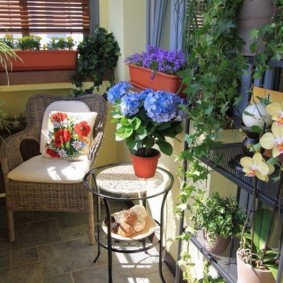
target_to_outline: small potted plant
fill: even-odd
[[[204,197],[204,191],[201,191],[197,196],[193,205],[193,215],[192,219],[194,223],[195,227],[203,229],[206,250],[214,254],[219,255],[223,253],[229,244],[232,236],[235,236],[240,233],[245,222],[245,215],[244,211],[240,209],[235,199],[231,197],[221,197],[217,192],[208,197]]]
[[[165,154],[170,156],[173,151],[173,147],[166,139],[166,137],[174,138],[183,131],[182,127],[183,113],[180,106],[184,103],[182,99],[173,93],[162,91],[154,91],[151,89],[145,89],[140,92],[136,92],[132,91],[133,86],[128,82],[121,81],[109,89],[107,95],[108,102],[113,105],[113,109],[112,114],[113,118],[112,122],[117,123],[115,135],[117,141],[125,140],[131,154],[132,158],[139,157],[150,157],[157,156],[156,163],[160,154],[159,151],[153,148],[155,145],[159,147],[160,151]],[[141,171],[142,176],[136,171],[137,176],[145,178],[152,177],[154,173],[149,173],[147,177],[144,166]]]
[[[164,49],[158,48],[152,46],[148,46],[146,51],[140,53],[136,53],[127,57],[124,63],[128,64],[129,68],[131,83],[135,86],[142,89],[145,88],[151,88],[154,90],[164,90],[175,93],[181,93],[182,80],[177,74],[179,71],[184,69],[186,65],[186,57],[184,53],[180,51],[169,51]]]

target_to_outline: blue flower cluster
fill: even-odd
[[[174,74],[179,71],[183,69],[186,65],[186,58],[183,52],[179,51],[169,51],[164,49],[158,48],[152,46],[148,46],[145,52],[140,53],[136,53],[126,58],[125,63],[145,67],[157,71],[169,74]]]
[[[131,153],[141,156],[148,156],[154,146],[159,147],[160,151],[165,154],[170,156],[173,152],[173,145],[165,138],[174,138],[183,131],[182,124],[184,118],[184,114],[180,106],[186,102],[175,94],[163,90],[154,91],[151,89],[145,89],[140,92],[135,92],[133,86],[128,82],[121,81],[109,89],[107,94],[108,102],[113,105],[112,114],[113,120],[116,124],[115,139],[119,141],[125,140],[128,147]]]
[[[159,123],[171,121],[173,120],[178,121],[182,121],[184,117],[183,113],[179,107],[185,101],[175,94],[165,91],[160,90],[154,91],[151,89],[145,89],[139,93],[130,91],[131,85],[129,82],[125,82],[121,81],[108,90],[107,98],[110,104],[119,104],[121,114],[125,116],[131,117],[138,114],[143,108],[148,116],[153,122]]]
[[[114,86],[110,88],[107,94],[107,101],[108,99],[109,103],[114,104],[117,100],[121,99],[122,95],[123,95],[129,91],[129,89],[133,86],[128,82],[120,82],[114,85]]]

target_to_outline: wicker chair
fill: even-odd
[[[26,129],[10,136],[1,145],[1,164],[5,180],[6,200],[8,216],[9,234],[9,238],[11,242],[15,241],[14,220],[14,211],[51,211],[74,212],[89,212],[89,242],[94,245],[94,216],[93,195],[84,188],[82,179],[75,183],[62,183],[59,179],[50,183],[42,182],[11,180],[7,176],[10,171],[22,164],[31,160],[37,156],[41,157],[40,150],[40,143],[42,123],[45,110],[51,103],[58,101],[63,101],[64,106],[67,101],[81,101],[89,107],[89,111],[97,113],[93,131],[93,137],[87,159],[89,166],[88,170],[93,166],[97,153],[103,139],[107,110],[105,101],[103,97],[97,94],[88,95],[77,98],[52,96],[39,94],[31,97],[28,101],[26,106],[27,124]],[[59,111],[67,111],[70,109],[55,109]],[[52,162],[60,161],[57,159]]]

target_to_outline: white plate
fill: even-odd
[[[140,232],[135,233],[133,236],[129,237],[125,237],[113,232],[111,233],[111,237],[118,240],[128,240],[126,241],[133,240],[140,240],[149,236],[153,233],[155,232],[156,225],[157,225],[153,218],[148,215],[147,215],[145,219],[145,225],[144,229]],[[103,231],[107,234],[107,226],[103,220],[102,227]],[[115,212],[117,213],[112,214],[112,216],[118,215],[119,213],[120,212]]]

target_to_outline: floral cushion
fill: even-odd
[[[49,113],[48,130],[48,138],[44,149],[41,156],[48,158],[55,158],[71,160],[80,160],[82,156],[87,155],[88,153],[92,137],[92,132],[96,117],[98,113],[92,112],[83,112],[79,113],[56,111],[52,111]]]

